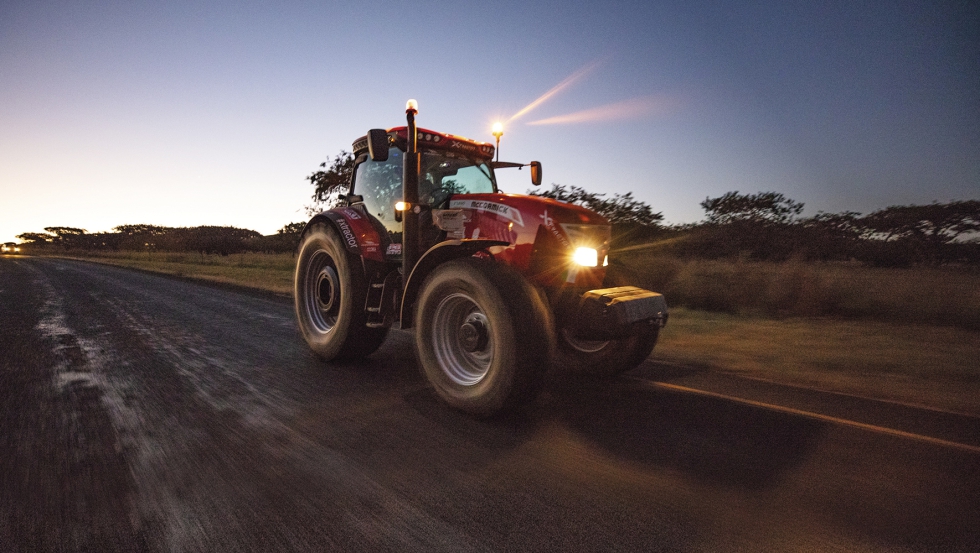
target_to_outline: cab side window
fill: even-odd
[[[402,223],[395,221],[394,210],[395,203],[402,199],[402,187],[403,153],[396,148],[391,148],[387,161],[381,162],[368,158],[356,166],[352,193],[362,196],[364,205],[368,213],[380,221],[388,232],[390,238],[395,242],[401,242]]]

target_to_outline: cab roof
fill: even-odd
[[[490,160],[494,157],[495,147],[491,144],[472,140],[467,138],[446,133],[442,133],[422,128],[417,128],[418,148],[425,150],[441,150],[456,151],[480,158]],[[408,130],[406,126],[387,129],[387,133],[395,145],[402,149],[406,148],[408,137]],[[352,145],[355,155],[367,151],[367,136],[365,135],[354,141]]]

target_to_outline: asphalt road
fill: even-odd
[[[361,364],[326,364],[312,357],[296,331],[290,300],[79,262],[4,256],[0,261],[0,537],[1,551],[289,551],[980,551],[980,447],[977,420],[699,373],[648,361],[631,376],[603,383],[552,376],[542,397],[524,412],[497,420],[477,421],[441,405],[419,374],[407,332],[394,332],[380,351]]]

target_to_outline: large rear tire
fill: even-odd
[[[368,328],[364,309],[368,286],[359,260],[348,253],[337,231],[325,223],[311,225],[301,241],[294,280],[295,307],[300,331],[311,349],[324,360],[360,358],[369,355],[378,349],[387,336],[388,328]]]
[[[448,262],[434,270],[424,283],[419,297],[415,320],[417,353],[423,373],[440,397],[453,407],[478,416],[487,416],[517,407],[534,399],[546,372],[550,347],[550,319],[541,297],[527,281],[512,269],[499,263],[471,258],[464,258]]]

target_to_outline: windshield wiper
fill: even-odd
[[[486,163],[481,160],[474,158],[467,157],[465,158],[481,171],[494,188],[496,189],[495,181],[489,172]]]

